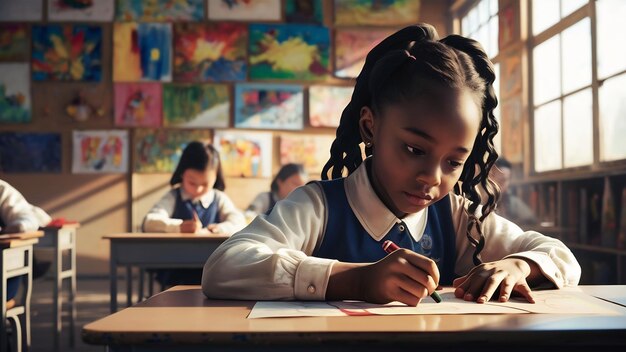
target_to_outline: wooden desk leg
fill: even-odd
[[[26,281],[27,283],[24,306],[25,306],[24,321],[24,330],[22,334],[22,346],[25,346],[25,350],[29,352],[31,345],[31,335],[30,312],[30,308],[32,292],[32,285],[33,273],[32,269],[33,263],[33,256],[34,250],[31,244],[27,249],[28,268]]]
[[[57,232],[54,239],[54,253],[52,266],[54,271],[53,306],[53,314],[54,324],[53,322],[54,331],[53,342],[55,351],[60,351],[60,338],[62,326],[61,315],[62,317],[62,285],[63,279],[61,275],[62,271],[62,251],[60,247],[60,237],[58,232]]]
[[[76,231],[73,229],[70,235],[71,245],[69,256],[70,285],[69,299],[70,311],[70,318],[69,343],[71,348],[74,348],[75,344],[75,323],[77,316],[77,311],[75,301],[77,289],[76,256]]]
[[[115,313],[117,310],[117,249],[114,241],[110,241],[110,301],[110,309],[111,313]]]
[[[127,302],[126,306],[129,307],[132,305],[132,266],[128,265],[126,267],[126,274],[127,294]]]
[[[7,341],[8,337],[7,332],[7,327],[6,323],[7,319],[7,309],[6,305],[7,297],[7,283],[8,279],[7,276],[5,258],[3,254],[0,258],[1,259],[0,266],[1,278],[2,282],[0,298],[0,308],[1,312],[0,321],[0,352],[4,352],[7,351]]]

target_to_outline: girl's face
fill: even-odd
[[[418,212],[446,196],[452,189],[460,177],[465,162],[471,152],[480,124],[481,112],[471,94],[465,91],[447,93],[439,99],[420,98],[411,103],[388,106],[383,109],[382,116],[375,116],[367,106],[361,110],[361,131],[364,136],[370,135],[373,146],[373,155],[370,173],[374,189],[385,204],[397,217],[401,218],[410,213]]]
[[[298,173],[288,177],[284,180],[277,179],[276,181],[278,186],[278,198],[282,199],[286,198],[292,191],[301,186],[305,184],[307,180],[306,176]]]
[[[192,169],[186,169],[182,175],[182,181],[181,186],[188,195],[194,199],[199,197],[205,194],[211,190],[216,182],[217,174],[216,170],[212,170],[210,169],[203,171]]]

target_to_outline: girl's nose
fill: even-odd
[[[421,170],[417,177],[417,181],[430,187],[438,186],[441,182],[441,176],[442,174],[441,169],[438,164],[434,165],[434,162]]]

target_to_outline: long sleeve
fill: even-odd
[[[202,280],[203,291],[206,297],[228,299],[296,299],[323,300],[324,298],[333,260],[310,257],[323,233],[326,220],[325,203],[322,191],[318,185],[311,184],[296,189],[285,199],[277,203],[269,215],[260,215],[245,228],[223,243],[210,257],[205,264]]]
[[[37,230],[40,226],[37,215],[33,210],[33,206],[27,202],[27,201],[20,192],[9,184],[1,180],[0,181],[0,218],[4,223],[4,227],[13,232],[24,232]]]
[[[184,220],[171,218],[174,211],[176,200],[176,195],[175,190],[171,190],[163,196],[150,210],[144,218],[142,228],[144,232],[166,232],[171,233],[180,232],[180,226]]]
[[[577,285],[580,279],[581,269],[579,264],[571,251],[559,240],[534,231],[524,231],[518,226],[492,212],[481,224],[481,229],[485,238],[485,246],[479,255],[483,262],[497,261],[509,257],[521,257],[531,260],[537,264],[545,277],[558,288]],[[472,256],[474,250],[465,235],[468,221],[468,216],[463,204],[463,198],[451,194],[453,220],[457,236],[456,246],[457,250],[457,260],[455,270],[458,275],[463,275],[473,268]]]
[[[237,208],[229,197],[225,193],[216,190],[216,200],[218,201],[219,215],[221,222],[217,224],[218,232],[226,235],[230,235],[242,229],[246,224],[245,218],[242,212]]]

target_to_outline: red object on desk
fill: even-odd
[[[60,218],[56,218],[51,220],[50,223],[47,224],[46,227],[62,227],[65,225],[73,224],[77,224],[79,222],[72,220],[68,220],[62,217]]]

